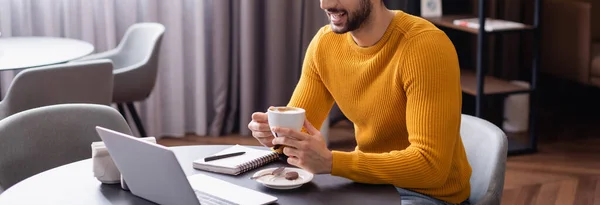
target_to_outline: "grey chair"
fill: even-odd
[[[506,135],[502,130],[495,125],[485,120],[476,117],[463,114],[461,121],[460,133],[464,144],[469,162],[472,168],[472,175],[470,180],[471,186],[471,194],[469,199],[472,205],[500,205],[504,186],[507,151],[508,144]]]
[[[18,73],[11,83],[4,100],[0,101],[0,119],[25,110],[43,106],[65,103],[88,103],[95,104],[110,105],[112,98],[113,86],[112,63],[108,60],[98,60],[85,62],[62,64],[26,69]]]
[[[90,158],[92,153],[90,143],[101,140],[94,127],[101,126],[128,134],[132,133],[127,123],[117,110],[109,106],[94,104],[62,104],[46,106],[27,110],[10,116],[0,121],[0,186],[7,189],[22,180],[41,172],[76,161]]]
[[[133,103],[133,102],[147,99],[154,87],[158,70],[158,63],[161,44],[165,28],[163,25],[156,23],[137,23],[128,28],[123,38],[115,49],[100,53],[87,56],[79,59],[73,62],[86,61],[96,59],[109,59],[113,61],[115,69],[114,72],[114,84],[113,101],[117,106],[122,115],[126,117],[125,109],[123,105],[126,105],[141,136],[146,138],[146,133],[140,118]]]

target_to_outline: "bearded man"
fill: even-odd
[[[424,19],[399,11],[388,10],[382,0],[321,0],[320,4],[331,23],[321,28],[310,43],[303,63],[302,74],[288,105],[305,109],[307,119],[301,132],[279,127],[269,127],[267,116],[264,112],[255,112],[248,126],[256,139],[266,146],[282,145],[284,154],[288,156],[288,163],[317,174],[328,174],[344,177],[360,183],[379,184],[392,184],[397,188],[402,198],[402,204],[469,204],[471,170],[460,135],[461,108],[462,104],[459,63],[454,46],[445,33]],[[348,152],[329,150],[318,129],[325,119],[334,103],[354,125],[357,145],[354,151]],[[279,137],[273,137],[272,130]]]

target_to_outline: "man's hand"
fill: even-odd
[[[303,127],[307,130],[308,134],[290,129],[276,127],[272,128],[274,132],[278,134],[279,137],[273,139],[272,143],[275,144],[284,145],[283,153],[288,156],[288,163],[306,170],[315,174],[327,174],[331,173],[332,165],[332,155],[321,135],[319,131],[306,120]]]
[[[272,142],[273,138],[274,138],[269,126],[268,121],[268,116],[266,113],[260,112],[255,112],[252,116],[252,121],[248,124],[248,128],[251,130],[252,134],[253,137],[257,139],[260,143],[267,147],[271,147],[273,146]]]

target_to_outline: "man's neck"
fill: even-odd
[[[354,31],[350,32],[356,44],[362,47],[368,47],[376,44],[382,37],[385,33],[389,25],[394,17],[394,13],[383,6],[379,5],[373,10],[366,24],[363,25],[358,29]]]

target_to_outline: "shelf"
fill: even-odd
[[[534,10],[533,25],[521,24],[515,25],[510,22],[497,21],[486,21],[486,25],[487,29],[475,28],[479,21],[486,17],[491,20],[495,19],[488,16],[488,10],[497,8],[497,1],[490,2],[487,0],[475,0],[476,4],[475,13],[444,15],[437,17],[421,17],[439,28],[452,33],[448,33],[450,38],[455,35],[454,31],[462,32],[476,35],[476,48],[472,54],[477,64],[477,69],[461,69],[461,77],[460,81],[463,94],[473,95],[475,99],[474,106],[474,116],[483,119],[488,115],[486,110],[489,106],[485,102],[488,98],[492,100],[497,99],[492,95],[497,95],[497,97],[505,97],[512,94],[529,93],[533,94],[537,85],[533,84],[531,89],[527,86],[519,85],[492,75],[485,75],[485,72],[477,74],[484,74],[479,85],[476,70],[485,70],[484,66],[488,64],[489,52],[495,52],[486,46],[490,39],[486,39],[487,35],[497,35],[509,33],[514,33],[519,34],[531,31],[534,37],[532,59],[534,63],[532,64],[531,83],[536,83],[539,70],[540,34],[539,27],[541,18],[540,13],[542,6],[542,0],[534,0],[533,3]],[[530,114],[529,131],[518,133],[507,133],[508,147],[508,155],[512,156],[524,154],[529,154],[537,152],[537,141],[538,137],[535,128],[536,114],[536,109],[529,109]],[[455,25],[454,22],[461,19],[469,19],[469,21],[462,21],[460,25]],[[535,107],[536,102],[533,97],[530,103],[531,108]],[[491,118],[503,118],[492,113]],[[493,25],[494,29],[488,29],[492,24],[497,24]],[[478,89],[483,93],[477,93]]]
[[[508,81],[504,80],[491,76],[485,76],[484,83],[484,95],[507,94],[512,94],[529,92],[531,90],[528,88],[513,84]],[[467,70],[461,70],[461,85],[463,92],[476,96],[477,94],[477,80],[475,72]]]
[[[459,19],[473,18],[477,18],[477,16],[469,15],[444,15],[440,17],[429,17],[423,18],[431,22],[435,25],[463,31],[475,34],[479,34],[479,30],[477,29],[456,25],[453,22],[454,20]],[[529,31],[533,31],[534,27],[530,25],[526,25],[526,27],[524,28],[512,29],[503,30],[489,31],[485,33],[503,33],[510,32]]]

